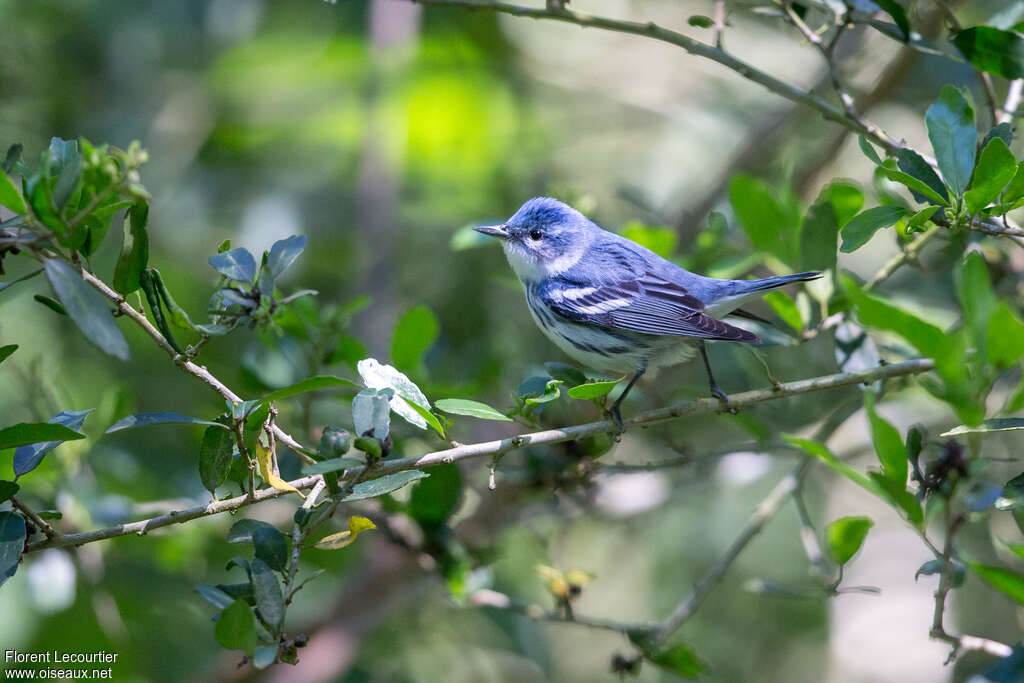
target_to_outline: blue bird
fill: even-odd
[[[739,308],[745,302],[765,292],[793,282],[817,279],[821,273],[809,272],[751,280],[714,279],[689,272],[635,242],[601,228],[573,208],[553,198],[539,197],[527,200],[511,218],[501,225],[475,227],[477,231],[501,239],[507,260],[522,283],[533,319],[546,336],[568,355],[589,368],[633,376],[608,412],[622,429],[620,405],[640,376],[659,368],[681,363],[700,353],[708,376],[711,393],[726,404],[729,398],[716,384],[706,352],[705,340],[759,343],[757,335],[719,319],[728,315],[759,319]]]

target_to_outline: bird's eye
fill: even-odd
[[[529,231],[529,237],[533,240],[540,240],[542,237],[542,231],[536,228]]]

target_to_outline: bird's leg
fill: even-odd
[[[706,349],[706,344],[702,339],[699,343],[699,349],[708,377],[711,394],[720,400],[723,404],[727,406],[729,402],[729,397],[718,385],[713,375]]]
[[[620,407],[623,401],[631,389],[637,381],[646,371],[646,366],[638,370],[630,380],[623,391],[613,404],[610,409],[606,409],[606,414],[612,418],[616,423],[620,434],[625,431],[624,424],[621,416]]]

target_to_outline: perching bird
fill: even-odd
[[[620,405],[637,380],[647,371],[687,361],[699,350],[706,369],[712,394],[727,403],[728,397],[716,384],[706,353],[705,339],[759,343],[757,335],[719,320],[728,315],[758,319],[739,308],[748,299],[792,282],[816,279],[821,273],[809,272],[752,280],[732,280],[709,278],[689,272],[631,240],[604,230],[573,208],[551,197],[530,198],[504,225],[475,227],[478,232],[500,238],[508,261],[522,283],[533,319],[549,339],[575,360],[593,369],[633,375],[609,412],[622,429]]]

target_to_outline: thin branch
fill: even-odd
[[[916,260],[924,246],[934,238],[941,231],[938,225],[933,226],[915,237],[902,251],[887,262],[868,280],[863,289],[869,291],[888,278],[901,267]]]
[[[841,373],[785,383],[772,387],[731,395],[728,405],[723,405],[717,398],[703,398],[645,412],[625,421],[626,427],[639,427],[695,415],[723,413],[772,400],[858,384],[869,384],[881,380],[924,373],[935,368],[931,359],[914,359],[857,372]],[[377,476],[476,458],[494,456],[524,447],[573,441],[592,435],[614,431],[618,428],[610,419],[584,424],[518,435],[504,439],[458,446],[450,449],[377,463],[373,467],[372,475]],[[133,533],[144,534],[149,530],[238,509],[253,503],[282,496],[289,492],[275,489],[259,489],[251,499],[246,495],[210,503],[149,519],[88,532],[64,535],[30,544],[25,552],[51,547],[75,546]],[[319,474],[294,480],[288,483],[300,491],[312,487],[319,479]],[[366,475],[366,466],[344,470],[343,479],[359,481]]]
[[[10,500],[12,506],[20,511],[38,528],[49,538],[53,538],[58,535],[51,525],[42,518],[30,508],[22,503],[15,497],[11,495]]]
[[[982,85],[986,98],[993,125],[999,122],[1001,111],[998,105],[993,82],[990,75],[986,72],[976,68],[975,71]],[[945,0],[934,0],[944,15],[951,32],[956,33],[962,31],[962,26],[956,16],[952,9]]]

